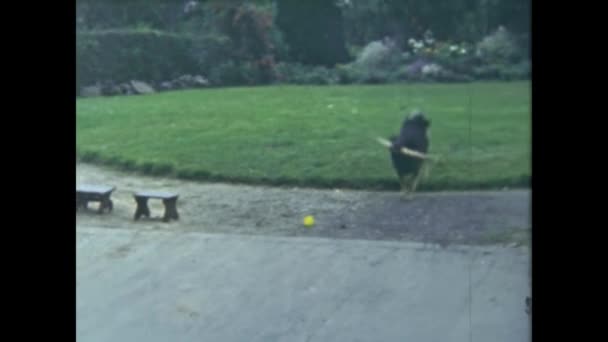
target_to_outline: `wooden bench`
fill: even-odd
[[[164,205],[165,209],[163,220],[165,223],[172,219],[179,220],[179,215],[176,207],[178,195],[173,193],[150,191],[143,191],[134,193],[134,198],[137,204],[136,213],[135,211],[134,220],[138,220],[141,216],[150,217],[150,210],[147,203],[149,199],[161,199]]]
[[[97,211],[101,214],[106,208],[110,213],[113,209],[113,203],[110,197],[112,193],[116,188],[112,186],[100,185],[77,185],[76,190],[76,212],[79,208],[88,209],[88,202],[101,202]]]

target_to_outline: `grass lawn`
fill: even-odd
[[[431,119],[432,153],[443,155],[444,163],[433,167],[430,178],[420,184],[420,190],[482,189],[527,186],[531,175],[530,156],[531,132],[530,82],[505,83],[435,84],[354,86],[278,86],[243,88],[226,88],[180,91],[141,96],[109,97],[77,99],[77,151],[82,160],[108,164],[129,170],[137,170],[151,174],[169,174],[188,179],[228,181],[264,184],[379,189],[398,189],[398,184],[386,149],[373,140],[377,136],[387,137],[397,132],[405,114],[415,107],[422,109]]]

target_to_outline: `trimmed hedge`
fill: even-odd
[[[124,82],[135,79],[151,82],[157,82],[175,78],[181,75],[196,73],[197,65],[191,54],[192,41],[187,37],[154,30],[141,31],[129,30],[105,30],[107,31],[83,32],[77,33],[76,46],[77,50],[76,67],[76,89],[99,82],[105,81]]]

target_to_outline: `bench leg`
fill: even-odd
[[[86,206],[86,202],[81,199],[77,198],[76,203],[76,211],[77,211],[81,208],[85,208]]]
[[[77,206],[83,209],[83,210],[87,210],[88,208],[88,201],[84,200],[82,200],[78,202]]]
[[[81,196],[77,194],[76,197],[76,212],[80,208],[86,209],[87,208],[87,204],[88,202],[85,196]]]
[[[113,203],[109,197],[105,197],[101,199],[99,208],[98,212],[101,214],[106,208],[110,213],[113,209]]]
[[[147,198],[135,198],[135,199],[137,203],[137,208],[134,216],[134,220],[137,220],[142,216],[150,217],[150,212],[149,208],[147,204]]]
[[[177,199],[170,199],[166,200],[162,200],[165,207],[165,212],[163,220],[165,222],[167,222],[172,219],[179,220],[179,215],[177,211],[176,205]]]

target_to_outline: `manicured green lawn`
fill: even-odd
[[[378,136],[386,137],[397,132],[404,115],[415,107],[422,109],[431,119],[432,153],[442,155],[445,162],[434,167],[429,179],[421,184],[420,189],[434,190],[473,189],[528,185],[530,176],[531,111],[530,82],[506,83],[434,84],[362,86],[282,86],[193,90],[136,96],[77,99],[77,150],[82,159],[155,174],[172,174],[182,178],[323,187],[337,187],[397,189],[398,183],[391,166],[388,151],[372,139]]]

